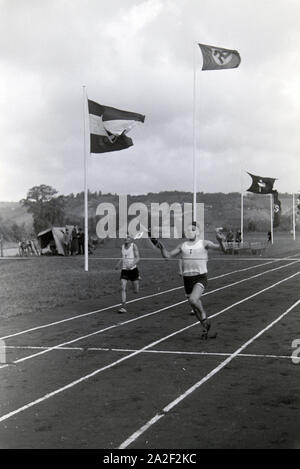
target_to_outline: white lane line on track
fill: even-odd
[[[277,261],[282,260],[289,260],[292,256],[280,258],[278,257],[242,257],[239,255],[233,258],[233,255],[229,255],[225,257],[221,255],[220,257],[212,257],[208,260],[220,260],[220,259],[229,261],[232,260],[237,260],[241,261],[248,260],[252,261],[259,260],[263,261],[266,260],[273,260]],[[0,260],[33,260],[38,258],[36,257],[15,257],[11,256],[3,257],[0,256]],[[119,257],[89,257],[89,260],[113,260],[115,261],[123,259]],[[139,260],[146,261],[160,261],[162,262],[166,260],[164,258],[156,257],[150,258],[152,257],[143,257]],[[168,259],[168,261],[178,261],[178,259]],[[60,261],[61,259],[65,260],[70,258],[59,257]],[[197,258],[201,260],[203,258]],[[57,260],[58,258],[54,259]]]
[[[117,304],[113,305],[97,310],[81,314],[50,323],[49,323],[31,328],[1,337],[0,336],[0,340],[4,340],[13,337],[21,335],[41,329],[50,327],[64,323],[70,321],[78,319],[92,315],[112,309],[121,306],[121,302]],[[271,261],[241,269],[225,273],[215,277],[210,278],[210,281],[225,277],[226,276],[231,275],[259,267],[277,262],[279,262],[276,260]],[[146,299],[165,294],[169,293],[173,291],[179,290],[183,288],[183,286],[179,286],[174,288],[137,298],[131,300],[127,302],[128,304],[138,302]]]
[[[288,260],[297,260],[297,258],[293,259],[290,259],[294,256],[293,255],[286,257],[281,258],[277,257],[243,257],[239,256],[235,257],[233,255],[229,255],[225,256],[221,255],[220,257],[211,257],[210,256],[209,261],[218,260],[228,260],[226,261],[236,260],[243,261],[248,260],[252,261],[261,260],[261,261],[268,260],[274,260],[278,261],[281,260],[283,261]],[[160,257],[149,258],[145,258],[141,257],[140,260],[143,261],[157,261],[164,262],[167,260],[168,262],[173,261],[178,262],[178,258],[171,258],[167,259]],[[95,257],[97,258],[93,258],[93,260],[112,260],[117,261],[123,259],[120,257]],[[199,260],[206,260],[206,258],[194,258],[192,259]]]
[[[263,335],[266,331],[270,329],[291,311],[300,304],[300,298],[294,304],[258,333],[246,342],[227,358],[203,378],[193,385],[177,398],[164,407],[161,412],[157,414],[150,420],[122,443],[117,449],[124,449],[131,445],[135,441],[145,432],[152,426],[161,419],[177,405],[201,386],[220,371],[226,366],[235,358],[246,348],[250,345],[258,338]]]
[[[161,350],[146,350],[142,353],[167,355],[169,354],[174,355],[178,355],[185,356],[183,355],[196,356],[230,356],[232,353],[218,352],[207,352],[183,351]],[[124,352],[128,353],[137,352],[139,349],[116,348],[86,347],[59,347],[55,350],[68,351],[81,351],[88,352],[92,351],[107,352]],[[237,357],[256,358],[263,358],[286,359],[292,359],[294,356],[283,355],[261,354],[238,354]],[[41,350],[45,350],[52,347],[40,346],[0,346],[0,349],[4,349]]]
[[[190,325],[180,329],[149,344],[141,349],[123,357],[80,378],[39,398],[0,417],[0,422],[4,421],[19,413],[24,411],[61,393],[77,385],[82,383],[104,371],[110,369],[127,360],[142,353],[146,350],[152,348],[160,343],[193,327],[200,324],[198,321]],[[245,298],[238,303],[247,302],[245,301],[267,291],[291,279],[300,274],[300,271],[286,278],[279,281],[270,286],[259,291],[255,294]],[[235,303],[231,307],[227,307],[224,311],[234,307],[237,303]],[[223,311],[221,311],[210,317],[219,315]],[[244,349],[238,349],[238,354]],[[227,360],[231,360],[230,356]]]
[[[11,365],[15,365],[50,352],[56,349],[91,337],[108,331],[109,330],[134,322],[159,313],[175,307],[187,302],[187,300],[184,300],[165,307],[129,320],[116,324],[107,327],[62,343],[28,356],[16,360],[9,364],[5,364],[0,366],[0,370],[5,368]],[[292,261],[294,262],[265,271],[227,285],[223,286],[211,291],[204,293],[203,296],[209,295],[216,292],[223,290],[242,283],[261,276],[266,274],[292,265],[300,261]],[[228,309],[226,308],[220,312],[209,317],[214,317],[219,314],[226,311]],[[240,304],[240,302],[237,302],[236,305]]]

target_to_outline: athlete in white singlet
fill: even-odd
[[[120,275],[121,284],[121,288],[122,306],[118,312],[121,313],[126,313],[126,294],[127,284],[128,280],[132,281],[134,292],[138,294],[139,288],[139,283],[140,277],[137,265],[140,259],[139,252],[137,247],[135,243],[133,243],[132,239],[128,234],[121,249],[122,253],[122,259],[117,263],[116,268],[117,270],[122,263],[121,277]]]
[[[201,323],[203,328],[202,338],[206,339],[210,328],[210,324],[202,304],[201,297],[207,285],[207,271],[208,249],[220,250],[220,248],[225,252],[223,241],[217,230],[217,238],[219,245],[210,241],[200,239],[199,227],[194,223],[188,227],[186,234],[187,240],[179,245],[173,251],[167,251],[160,241],[155,242],[156,246],[160,249],[163,257],[167,259],[175,257],[180,255],[180,266],[183,278],[185,290],[187,296],[190,304],[197,317]]]

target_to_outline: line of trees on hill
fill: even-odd
[[[30,229],[29,231],[25,224],[26,223],[18,224],[16,222],[10,223],[4,223],[1,217],[0,218],[0,238],[1,238],[7,241],[14,241],[16,242],[20,240],[25,236],[26,237],[31,237],[30,234],[31,236]]]
[[[28,192],[26,198],[21,200],[20,203],[26,208],[28,212],[32,214],[33,220],[33,229],[36,234],[52,226],[58,225],[59,226],[64,225],[65,219],[65,196],[57,196],[57,190],[50,186],[43,184],[41,185],[32,187]]]
[[[31,237],[34,231],[35,235],[52,226],[62,226],[74,224],[83,227],[83,214],[84,192],[80,192],[76,194],[59,195],[56,189],[48,185],[43,184],[29,189],[25,198],[20,201],[21,205],[32,215],[33,223],[33,229],[22,223],[22,224],[3,222],[0,216],[0,236],[7,240],[18,241],[25,237]],[[211,229],[216,223],[230,229],[238,229],[240,222],[240,194],[236,192],[227,194],[221,193],[201,193],[197,193],[197,201],[205,203],[205,229]],[[244,200],[244,225],[245,231],[253,232],[269,230],[269,222],[268,211],[265,198],[248,195]],[[168,202],[169,204],[176,203],[192,202],[192,196],[191,192],[175,191],[162,191],[164,192],[135,195],[128,195],[128,205],[134,202],[144,202],[148,207],[152,203]],[[91,234],[95,232],[98,219],[95,215],[95,211],[99,203],[106,201],[114,204],[118,216],[118,195],[110,193],[104,194],[100,191],[89,191],[88,195],[89,203],[89,229]],[[282,214],[281,220],[280,231],[289,231],[291,227],[291,215]],[[285,194],[289,203],[289,195]]]

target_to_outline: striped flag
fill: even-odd
[[[202,52],[203,58],[203,63],[202,70],[215,70],[236,68],[240,65],[241,59],[239,54],[236,50],[232,50],[211,46],[202,44],[198,44]]]
[[[89,122],[90,126],[90,153],[100,153],[123,150],[133,145],[133,140],[126,135],[138,121],[139,122],[144,123],[145,116],[140,114],[121,110],[111,107],[101,105],[88,99]]]

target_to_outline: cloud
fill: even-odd
[[[82,85],[86,85],[89,98],[104,104],[145,114],[147,119],[142,127],[131,131],[135,146],[122,152],[89,159],[89,189],[122,193],[141,193],[169,189],[192,190],[193,126],[193,56],[196,47],[197,86],[196,117],[197,153],[199,161],[199,190],[214,192],[240,190],[242,169],[267,176],[278,176],[278,190],[298,190],[296,175],[300,168],[298,155],[299,139],[297,126],[300,115],[300,97],[298,86],[300,66],[298,55],[300,4],[294,0],[227,0],[188,0],[118,0],[30,1],[2,0],[0,55],[1,73],[0,80],[1,94],[0,139],[1,151],[0,172],[0,200],[17,200],[23,197],[31,186],[43,183],[54,185],[61,193],[78,192],[83,189],[83,120]],[[243,61],[238,69],[212,72],[201,72],[202,57],[196,41],[239,50]]]

